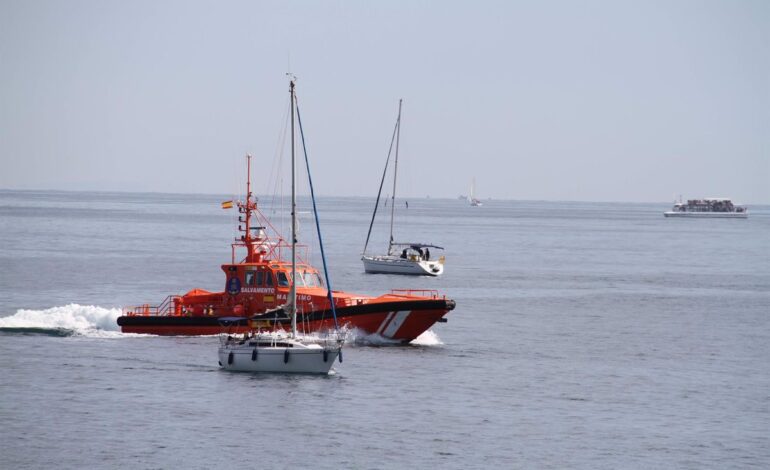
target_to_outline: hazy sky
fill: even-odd
[[[255,155],[257,192],[266,192],[288,105],[287,68],[298,76],[298,95],[319,194],[375,196],[400,98],[404,99],[401,154],[402,193],[414,196],[451,197],[467,193],[474,175],[480,198],[619,201],[668,201],[675,197],[727,196],[744,203],[770,203],[770,1],[443,1],[319,2],[264,1],[66,1],[0,0],[0,188],[235,193],[245,152]]]

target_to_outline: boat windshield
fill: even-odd
[[[279,272],[279,286],[289,286],[294,280],[292,277],[291,273]],[[294,283],[296,287],[305,287],[305,285],[302,274],[299,272]]]
[[[322,280],[318,274],[313,272],[305,271],[304,274],[304,282],[306,287],[324,287]]]
[[[296,287],[324,287],[324,284],[318,273],[306,270],[302,271],[297,270]],[[284,287],[289,286],[292,279],[291,274],[283,271],[277,271],[278,279],[278,285]]]
[[[295,283],[296,287],[305,287],[305,283],[304,283],[302,274],[301,272],[297,272],[296,282]],[[291,274],[289,274],[290,279],[291,278]],[[293,281],[295,280],[293,279],[292,279]]]

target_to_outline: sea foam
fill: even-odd
[[[106,308],[95,306],[71,304],[40,310],[19,309],[15,314],[0,318],[0,331],[13,332],[49,334],[61,335],[63,331],[69,335],[109,337],[120,335],[117,319],[121,312],[120,308]]]
[[[395,346],[404,344],[399,341],[384,337],[378,333],[369,334],[357,328],[354,328],[346,331],[346,342],[364,346]],[[444,344],[436,334],[431,330],[427,330],[409,343],[410,345],[419,346],[435,346]]]
[[[413,345],[426,346],[435,346],[444,344],[441,340],[436,333],[429,329],[409,343]]]

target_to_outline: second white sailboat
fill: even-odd
[[[376,201],[362,257],[365,272],[370,273],[439,276],[444,272],[444,255],[436,259],[431,259],[430,249],[444,250],[439,246],[431,244],[411,242],[407,243],[394,241],[393,233],[395,210],[400,132],[402,100],[399,100],[399,110],[387,159]],[[395,156],[393,176],[393,190],[391,198],[390,235],[387,253],[383,255],[370,255],[366,253],[373,225],[379,205],[381,193],[394,144],[395,142]]]

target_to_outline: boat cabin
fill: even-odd
[[[411,261],[430,261],[432,256],[430,248],[443,250],[443,248],[435,245],[418,243],[393,243],[390,247],[390,251],[392,255],[396,255],[403,259]]]
[[[734,205],[730,199],[722,198],[705,198],[703,199],[695,199],[689,200],[685,203],[681,202],[675,203],[673,210],[675,212],[736,212],[740,213],[746,210],[744,206]]]
[[[244,263],[242,264],[225,264],[222,268],[226,275],[226,281],[225,290],[232,295],[240,293],[265,293],[274,292],[275,288],[289,288],[294,280],[291,275],[291,265],[282,263],[267,264]],[[296,267],[297,278],[295,283],[297,288],[323,288],[324,284],[322,278],[314,267],[299,263]]]

